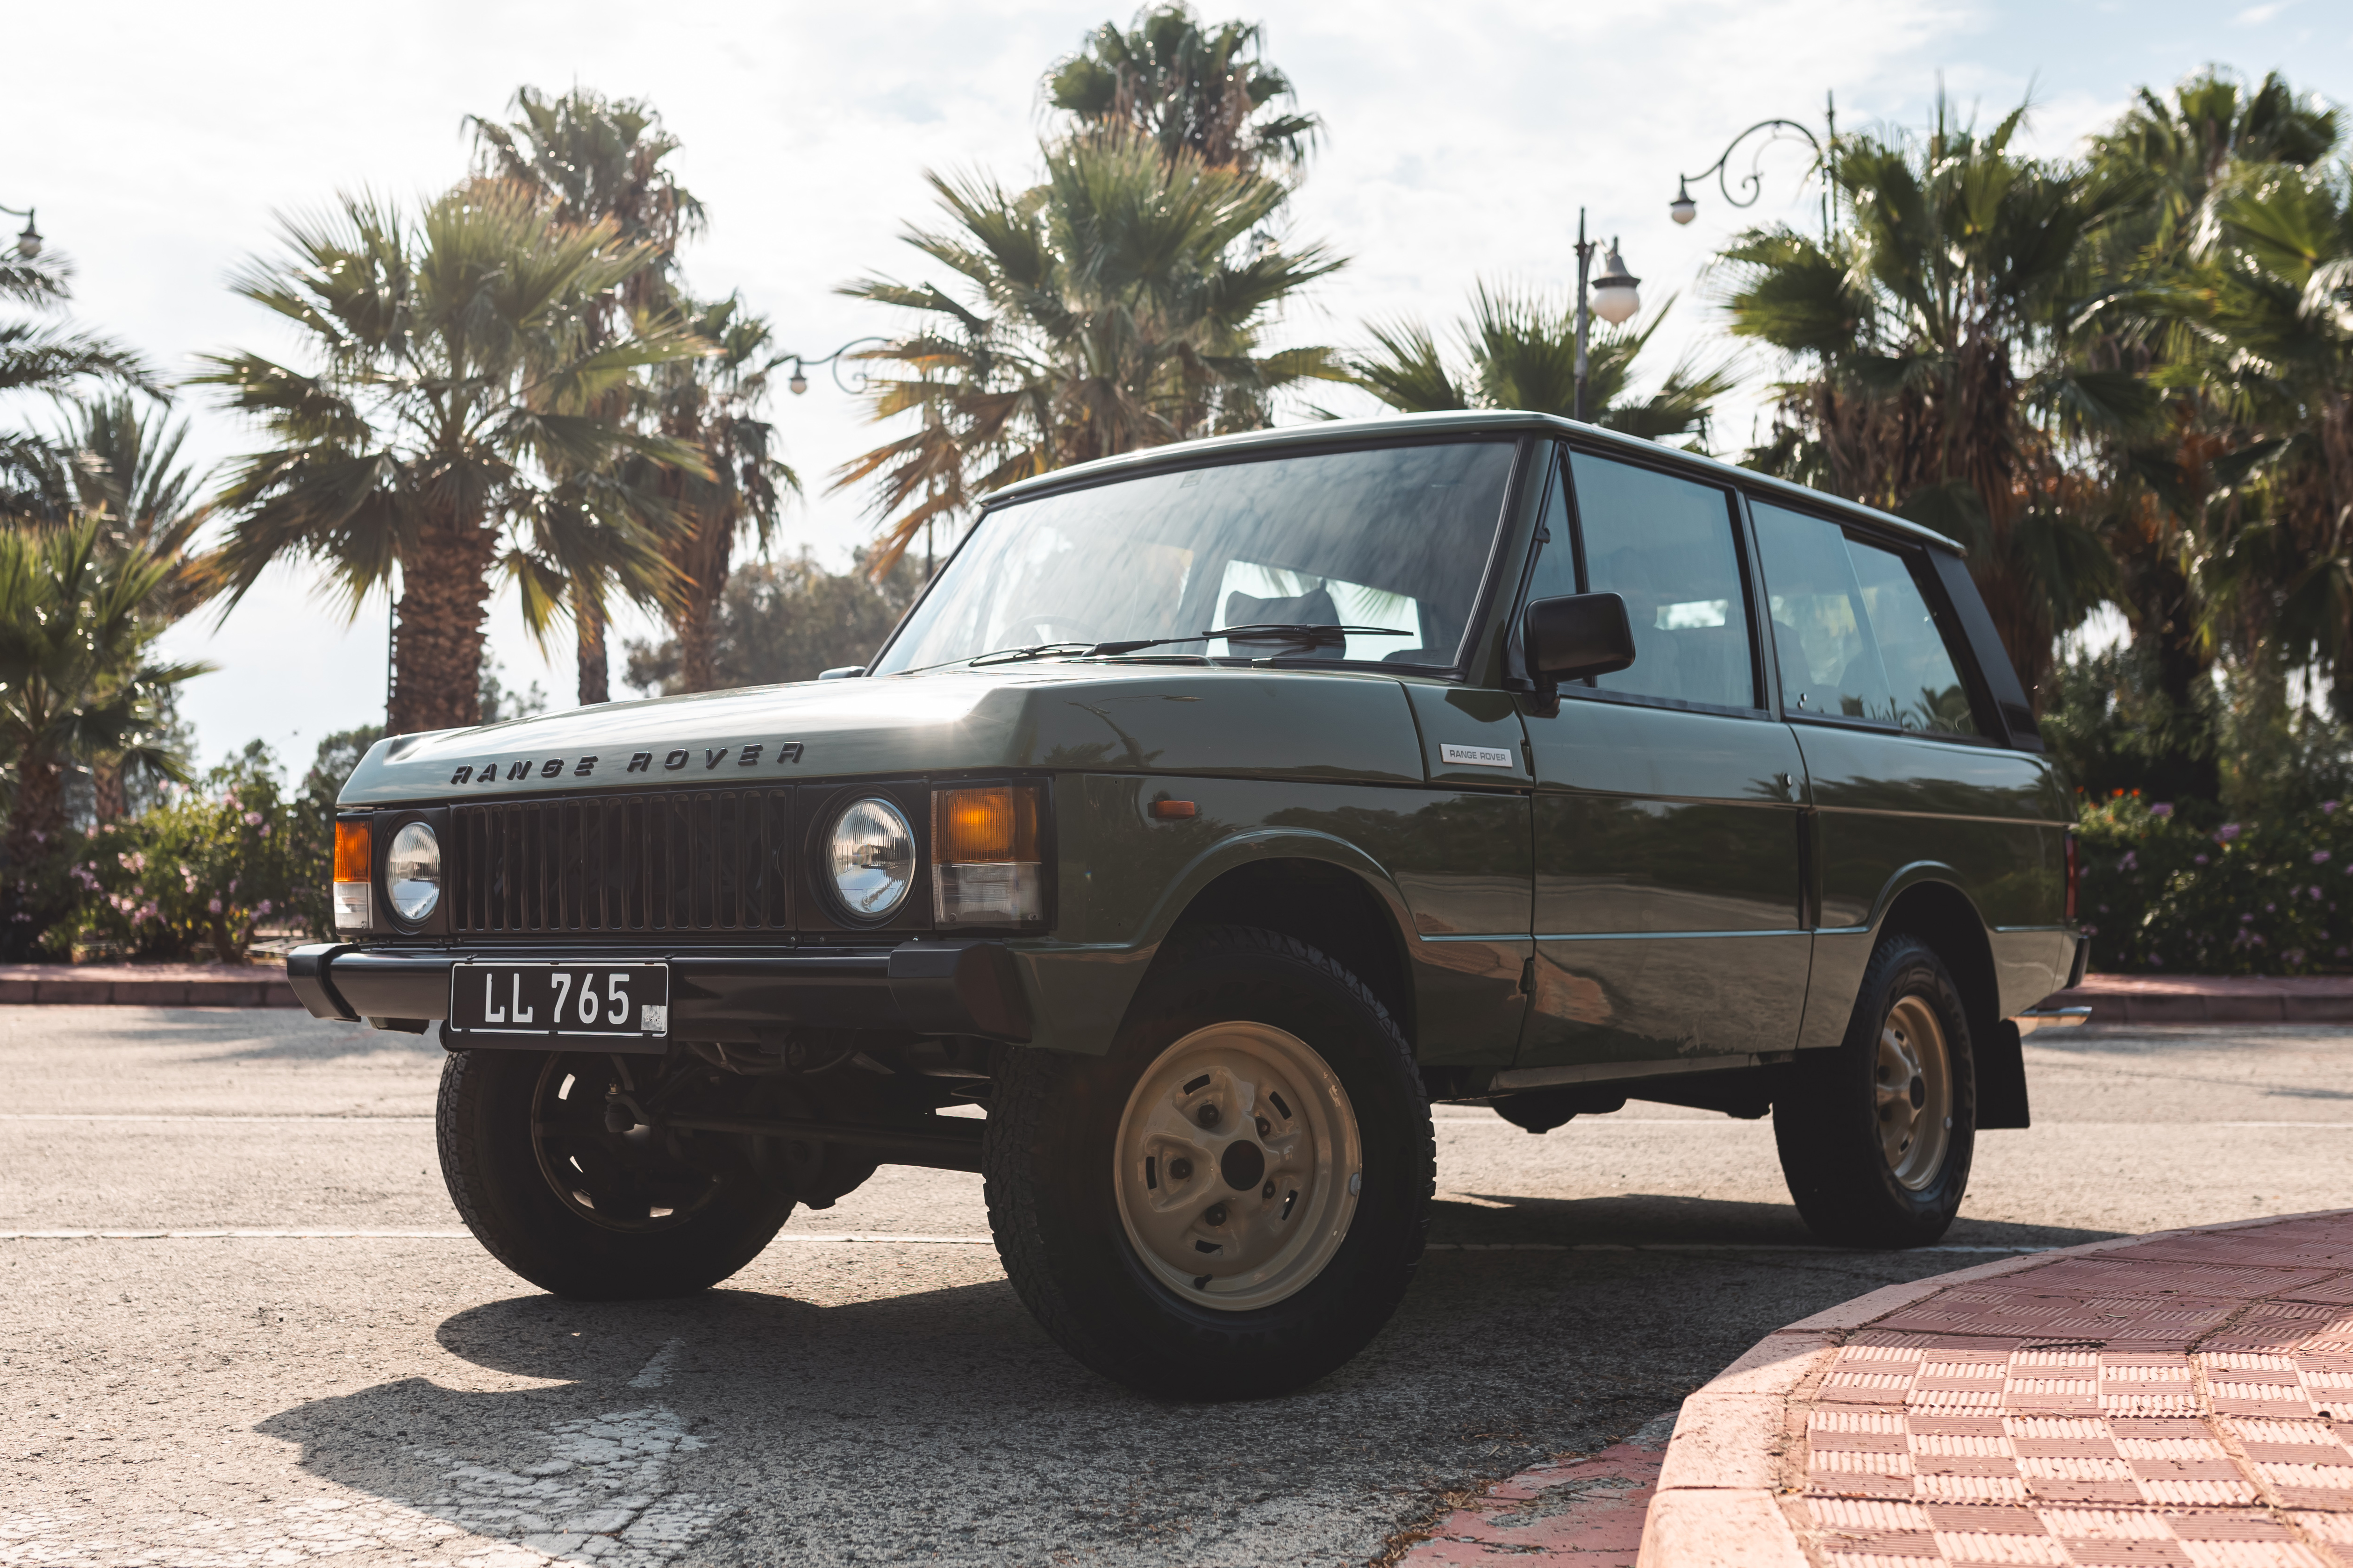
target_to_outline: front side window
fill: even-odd
[[[1005,650],[1166,640],[1154,653],[1348,661],[1443,668],[1458,664],[1498,530],[1517,447],[1508,440],[1348,449],[1152,474],[991,509],[874,666],[877,676],[958,662]],[[1319,636],[1205,638],[1208,630],[1259,626],[1353,628]]]
[[[1966,685],[1910,561],[1897,552],[1850,537],[1835,523],[1757,501],[1753,507],[1786,708],[1793,715],[1845,718],[1929,733],[1977,735],[1978,731]]]
[[[1706,707],[1750,709],[1758,706],[1743,581],[1726,491],[1654,470],[1577,452],[1571,457],[1587,592],[1617,592],[1626,602],[1638,657],[1630,668],[1595,680],[1599,690]],[[1551,594],[1562,574],[1539,563],[1538,594]],[[1563,548],[1557,537],[1547,554]]]

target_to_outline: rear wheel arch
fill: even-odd
[[[1977,1125],[1981,1129],[2018,1129],[2031,1125],[2028,1089],[2021,1037],[2001,1014],[1999,982],[1987,928],[1974,903],[1957,886],[1940,879],[1915,880],[1895,899],[1881,926],[1875,947],[1896,934],[1914,935],[1936,952],[1952,976],[1962,1003],[1975,1066]]]
[[[1987,928],[1973,901],[1956,885],[1936,879],[1914,881],[1895,896],[1879,924],[1878,942],[1898,933],[1914,935],[1935,950],[1951,973],[1962,995],[1971,1037],[1980,1043],[1992,1040],[2000,1022],[1997,977]]]

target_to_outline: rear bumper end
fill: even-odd
[[[1031,1037],[1031,1011],[1011,951],[997,942],[921,940],[889,948],[678,952],[670,950],[501,946],[494,949],[418,949],[326,942],[296,948],[288,960],[288,981],[312,1016],[415,1029],[448,1016],[451,971],[459,962],[550,962],[660,963],[670,967],[670,1039],[755,1044],[776,1041],[793,1027],[880,1029],[933,1036],[969,1036],[1020,1043]],[[651,1037],[630,1048],[657,1053],[667,1049],[666,1038]],[[516,1039],[518,1048],[544,1048],[525,1038]]]

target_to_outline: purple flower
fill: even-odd
[[[217,915],[223,912],[223,901],[218,898],[214,898],[208,901],[207,908],[210,913]]]
[[[2319,809],[2326,815],[2331,815],[2338,808],[2339,803],[2332,800],[2321,803]]]
[[[2202,866],[2209,863],[2209,857],[2203,854],[2199,854],[2193,858],[2194,864]],[[2353,864],[2348,864],[2348,874],[2353,874]]]
[[[2226,823],[2219,828],[2214,836],[2218,843],[2227,844],[2234,840],[2242,831],[2242,826],[2234,823]]]
[[[270,836],[271,826],[266,824],[259,828],[259,837],[266,839]]]
[[[271,912],[273,906],[271,900],[265,899],[259,903],[254,911],[256,918],[268,916]]]
[[[2137,853],[2128,849],[2117,863],[2117,870],[2126,871],[2137,868]]]
[[[2155,803],[2148,807],[2149,815],[2158,819],[2168,819],[2173,815],[2174,807],[2170,803]]]
[[[2310,858],[2312,865],[2322,865],[2327,863],[2332,858],[2330,850],[2321,849],[2313,852]]]
[[[2242,925],[2251,923],[2253,918],[2253,912],[2242,913],[2238,919]]]
[[[242,819],[247,826],[259,826],[263,820],[262,814],[257,811],[248,811],[243,814]]]
[[[2322,889],[2316,885],[2308,889],[2310,898],[2316,901],[2321,900],[2324,896]]]
[[[2147,962],[2151,967],[2162,967],[2163,961],[2160,955],[2153,952],[2147,955]]]

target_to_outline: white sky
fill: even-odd
[[[1042,70],[1128,2],[745,5],[418,0],[396,13],[267,4],[122,5],[88,0],[11,15],[10,158],[0,162],[0,204],[37,206],[44,234],[79,263],[75,315],[183,374],[202,352],[282,349],[263,312],[227,293],[227,274],[275,243],[274,214],[319,208],[345,188],[413,198],[446,187],[467,165],[464,114],[501,115],[519,83],[648,98],[686,144],[672,164],[711,210],[711,236],[685,258],[691,285],[709,294],[735,289],[776,323],[783,347],[817,354],[895,322],[831,290],[861,273],[913,271],[900,229],[931,215],[924,169],[983,167],[1018,181],[1034,163]],[[1478,277],[1556,285],[1574,275],[1570,244],[1580,203],[1642,279],[1646,311],[1681,292],[1651,371],[1715,334],[1696,274],[1740,218],[1807,216],[1802,150],[1768,156],[1765,201],[1741,216],[1706,188],[1698,222],[1676,229],[1664,212],[1677,173],[1710,163],[1734,132],[1769,115],[1819,123],[1825,91],[1836,92],[1841,125],[1920,121],[1938,83],[1992,120],[2033,90],[2033,148],[2058,153],[2117,112],[2137,85],[2164,85],[2210,60],[2353,101],[2353,15],[2333,0],[2217,5],[2176,0],[1659,0],[1583,5],[1496,0],[1442,6],[1381,0],[1236,0],[1202,9],[1262,18],[1271,53],[1329,132],[1293,211],[1296,230],[1353,258],[1275,338],[1360,346],[1363,322],[1405,313],[1451,319]],[[209,613],[174,631],[167,647],[221,666],[185,690],[206,761],[260,736],[298,773],[321,734],[382,717],[385,616],[380,597],[350,626],[306,573],[283,571],[219,626]],[[854,403],[820,376],[808,395],[774,407],[786,451],[811,492],[787,517],[783,547],[839,563],[869,530],[862,496],[824,494],[827,472],[875,441]],[[491,634],[511,686],[540,680],[562,707],[574,690],[568,637],[541,657],[501,601]],[[201,465],[245,450],[246,427],[193,390],[180,399]],[[1751,428],[1746,403],[1720,426],[1719,445],[1736,447]],[[13,406],[1,418],[48,422],[43,407]],[[1370,412],[1340,388],[1326,405]]]

